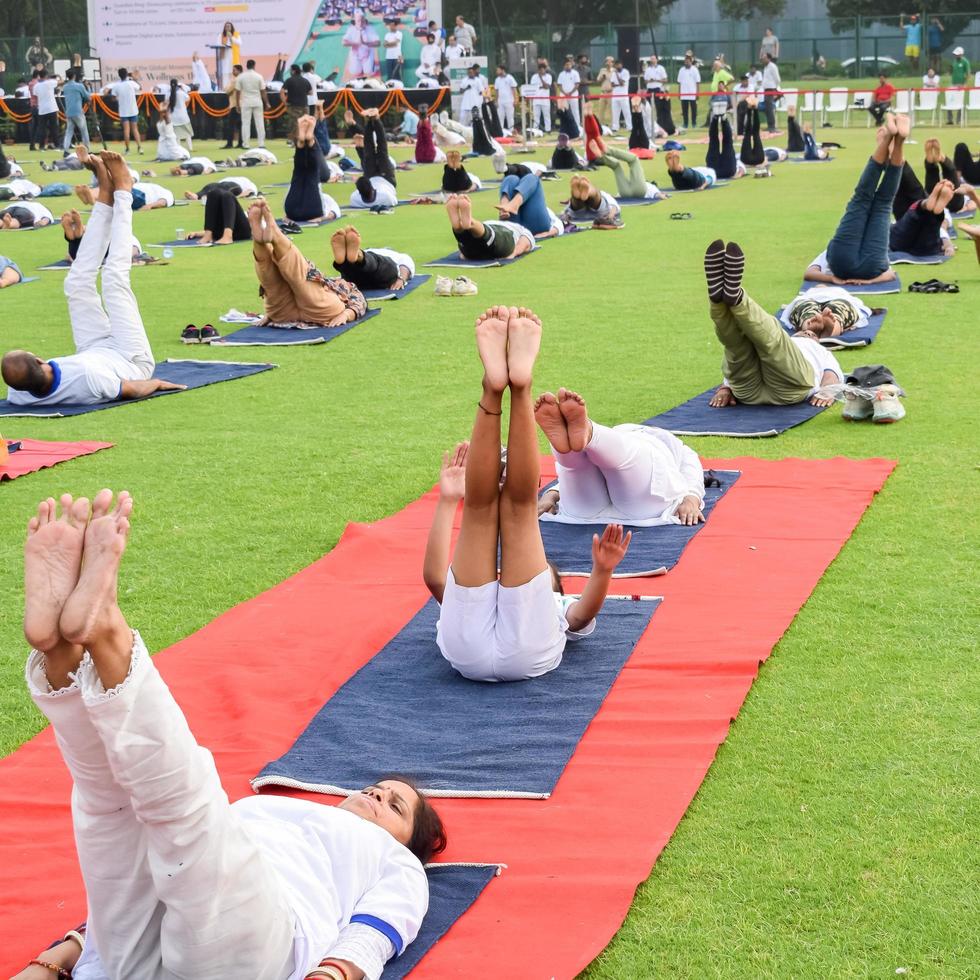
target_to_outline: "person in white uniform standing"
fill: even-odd
[[[502,128],[505,136],[509,136],[513,130],[515,117],[515,93],[519,86],[513,75],[508,72],[506,66],[502,64],[497,66],[497,74],[493,84],[496,94],[498,112]]]
[[[424,582],[441,607],[436,641],[445,659],[466,679],[488,682],[522,680],[548,673],[560,665],[566,641],[592,634],[615,568],[626,553],[631,535],[613,523],[593,539],[593,570],[580,599],[563,597],[560,580],[546,558],[538,517],[540,462],[531,392],[532,376],[542,334],[540,319],[528,308],[492,307],[476,320],[476,343],[485,373],[470,442],[445,455],[440,480],[440,496],[428,539],[423,569]],[[510,413],[506,463],[501,481],[501,423],[503,395],[510,388]],[[463,503],[462,522],[454,553],[451,544],[454,517],[460,498]]]
[[[616,60],[610,78],[612,89],[611,110],[612,116],[611,127],[615,132],[620,129],[620,119],[627,130],[631,129],[631,114],[629,98],[629,82],[630,76],[620,60]]]
[[[132,259],[132,177],[122,157],[111,152],[90,156],[83,146],[78,147],[79,158],[97,175],[99,194],[76,257],[63,283],[76,350],[75,354],[46,361],[29,352],[18,349],[4,354],[0,371],[8,387],[8,401],[15,406],[38,407],[91,404],[142,397],[163,390],[180,390],[183,386],[152,378],[155,362],[130,282]],[[104,257],[103,294],[101,300],[95,282]]]
[[[134,501],[128,493],[103,490],[91,501],[61,496],[59,517],[54,499],[41,502],[29,523],[25,555],[25,635],[32,648],[25,671],[29,693],[55,729],[57,743],[73,780],[72,809],[76,846],[88,903],[88,927],[32,961],[53,974],[84,980],[179,977],[214,980],[243,976],[255,980],[378,980],[386,962],[415,940],[428,905],[428,884],[423,864],[446,847],[442,821],[412,784],[401,778],[382,779],[335,806],[278,796],[253,796],[230,804],[211,754],[197,743],[178,704],[157,671],[138,632],[129,627],[117,603],[119,565],[127,543]]]
[[[539,64],[537,73],[531,77],[528,85],[532,95],[532,126],[539,128],[545,132],[551,132],[551,108],[550,97],[553,78],[546,62]]]
[[[467,69],[467,76],[460,81],[459,86],[461,97],[459,108],[459,121],[465,124],[472,122],[474,110],[479,110],[483,101],[483,93],[488,87],[487,79],[481,74],[479,66],[474,64]]]
[[[543,493],[538,503],[541,519],[569,523],[617,522],[645,526],[673,523],[692,525],[703,521],[704,481],[703,467],[697,454],[668,431],[650,426],[624,424],[609,428],[590,419],[583,397],[562,387],[557,394],[545,393],[535,403],[535,419],[548,439],[555,457],[558,485]]]
[[[568,101],[568,106],[578,126],[581,127],[581,118],[579,88],[581,80],[580,74],[574,66],[574,60],[570,54],[565,60],[563,70],[558,74],[557,83],[559,91]]]

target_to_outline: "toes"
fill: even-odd
[[[30,518],[28,525],[28,536],[32,535],[37,532],[40,526],[40,522],[37,516]]]
[[[40,526],[50,523],[55,517],[56,504],[54,498],[49,498],[39,504],[37,518]]]
[[[92,506],[92,520],[105,516],[108,512],[112,502],[112,491],[109,489],[103,489],[95,496]]]
[[[67,508],[63,506],[63,512],[66,516],[69,523],[72,526],[80,529],[85,527],[90,515],[90,503],[87,497],[81,497],[70,504]]]

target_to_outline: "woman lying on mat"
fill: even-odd
[[[260,198],[250,204],[247,219],[251,229],[255,270],[260,285],[259,294],[263,298],[265,317],[260,325],[309,327],[329,327],[351,322],[366,313],[366,301],[357,287],[341,278],[326,278],[279,228],[265,200]]]
[[[868,307],[856,296],[837,286],[827,285],[814,287],[798,295],[784,308],[779,318],[792,331],[811,335],[818,339],[841,336],[844,332],[865,327],[874,311]]]
[[[167,977],[297,979],[318,976],[349,980],[378,979],[386,961],[414,940],[429,902],[424,863],[446,847],[441,819],[412,784],[399,776],[382,779],[335,807],[281,796],[252,796],[229,805],[211,754],[197,743],[182,712],[155,667],[138,632],[130,628],[116,602],[119,566],[128,538],[133,499],[123,491],[112,508],[112,491],[102,490],[93,502],[62,495],[60,518],[53,498],[42,502],[29,524],[25,556],[25,635],[32,648],[26,671],[30,695],[55,728],[57,743],[73,779],[72,804],[75,838],[88,904],[88,939],[79,933],[42,953],[18,978],[72,976],[79,980]]]
[[[445,163],[441,185],[443,193],[468,193],[482,190],[482,184],[479,177],[469,174],[463,165],[461,152],[457,150],[448,150],[445,154]]]
[[[889,229],[889,246],[891,251],[907,253],[918,256],[934,256],[953,253],[953,246],[947,235],[943,238],[946,211],[955,193],[954,185],[949,180],[941,180],[927,197],[914,202]]]
[[[227,188],[218,185],[211,188],[206,196],[204,204],[204,230],[189,232],[186,238],[197,240],[204,244],[226,245],[251,238],[249,223],[236,196]]]
[[[446,201],[446,206],[460,255],[463,259],[482,260],[515,258],[536,248],[534,235],[523,225],[509,221],[480,221],[472,217],[472,203],[466,194],[449,194]]]
[[[593,571],[580,599],[563,597],[561,583],[545,555],[538,519],[539,454],[531,393],[532,375],[541,340],[541,323],[531,310],[493,306],[476,320],[476,342],[485,373],[470,442],[445,455],[440,479],[440,496],[426,548],[422,577],[441,607],[436,641],[444,657],[463,677],[483,682],[522,680],[548,673],[560,665],[566,641],[593,633],[613,572],[627,551],[631,535],[613,523],[593,539]],[[510,411],[506,464],[501,474],[501,422],[503,395],[510,388]],[[450,549],[454,517],[461,498],[464,506],[455,552]]]
[[[290,185],[284,201],[284,216],[293,221],[329,221],[340,217],[341,208],[333,198],[321,191],[320,184],[327,169],[323,153],[315,137],[316,121],[313,116],[307,115],[297,119],[293,169]]]
[[[248,198],[258,196],[258,189],[254,182],[244,177],[224,177],[219,180],[210,182],[205,185],[197,192],[188,191],[184,192],[184,199],[192,201],[202,201],[214,188],[221,188],[230,191],[235,197]]]
[[[522,177],[507,175],[502,179],[500,187],[500,196],[497,206],[500,219],[504,221],[512,220],[525,227],[538,239],[552,237],[564,233],[564,226],[546,204],[545,196],[540,177],[530,173]]]
[[[0,289],[17,284],[22,280],[23,276],[17,264],[11,259],[0,254]]]
[[[901,178],[904,165],[903,145],[911,130],[908,116],[887,113],[883,126],[877,132],[877,145],[862,174],[835,233],[824,252],[811,263],[805,273],[805,280],[840,285],[863,285],[894,280],[896,276],[890,267],[888,254],[891,209]]]
[[[215,164],[208,158],[201,156],[197,156],[189,159],[177,166],[172,168],[170,172],[172,176],[199,176],[207,174],[215,173],[217,169]]]
[[[556,460],[558,485],[541,495],[538,507],[541,518],[568,523],[695,524],[703,521],[704,475],[699,455],[666,430],[643,425],[625,424],[610,428],[591,421],[585,402],[577,393],[561,388],[557,396],[546,392],[535,401],[535,419],[549,441]]]
[[[742,287],[745,259],[742,249],[734,242],[725,245],[720,239],[709,244],[704,260],[711,316],[717,337],[724,347],[722,367],[724,379],[709,403],[714,408],[724,408],[738,403],[787,405],[808,401],[815,406],[826,407],[836,400],[822,391],[829,385],[843,384],[844,375],[834,356],[819,343],[819,335],[808,328],[799,329],[791,335],[785,331],[779,321],[750,298]]]
[[[716,172],[710,167],[689,167],[684,165],[679,151],[671,150],[664,155],[668,173],[675,190],[703,191],[712,187],[718,179]]]
[[[621,208],[612,195],[595,187],[587,177],[573,175],[570,179],[570,199],[562,217],[570,221],[592,221],[594,230],[616,230],[624,226],[621,214]]]
[[[404,287],[415,274],[415,262],[409,255],[385,248],[374,248],[362,249],[360,233],[351,225],[332,234],[331,241],[334,259],[334,267],[344,279],[361,290],[398,290]]]

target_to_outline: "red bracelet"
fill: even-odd
[[[337,960],[329,958],[325,958],[320,962],[319,967],[330,967],[334,968],[340,972],[346,980],[349,980],[349,974],[344,964]]]
[[[47,969],[56,974],[60,980],[71,980],[71,971],[53,963],[36,959],[32,959],[28,965],[37,965]]]

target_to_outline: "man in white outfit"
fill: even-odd
[[[132,177],[121,155],[107,152],[92,156],[79,146],[79,158],[96,174],[99,182],[99,194],[76,257],[66,277],[64,287],[76,350],[76,354],[45,361],[26,351],[16,350],[4,354],[0,371],[9,387],[7,401],[16,406],[82,405],[143,397],[161,390],[179,390],[185,387],[151,377],[156,366],[130,282],[132,259]],[[104,257],[102,298],[95,284]]]
[[[519,86],[514,76],[507,71],[507,67],[502,64],[497,66],[497,76],[493,83],[496,93],[497,109],[504,135],[509,136],[514,127],[515,111],[515,93]]]
[[[546,132],[551,132],[551,106],[550,101],[551,87],[553,79],[546,62],[539,64],[538,72],[529,80],[529,86],[532,93],[532,125]]]
[[[613,71],[611,75],[612,91],[612,123],[611,127],[614,131],[618,131],[620,127],[620,119],[621,117],[624,129],[631,130],[631,116],[629,98],[629,73],[623,66],[622,62],[618,60],[614,63]]]
[[[235,89],[239,93],[242,122],[241,135],[243,147],[248,148],[254,120],[257,142],[259,147],[265,147],[265,137],[264,109],[268,108],[268,98],[265,81],[262,75],[255,70],[256,61],[250,58],[246,63],[246,70],[239,75],[235,82]]]
[[[578,126],[581,127],[579,87],[581,80],[579,72],[575,69],[573,57],[569,55],[565,60],[563,70],[558,74],[557,82],[559,93],[567,99],[569,108]]]
[[[472,122],[473,111],[479,109],[483,101],[483,93],[488,86],[486,78],[481,74],[479,66],[473,65],[467,69],[467,76],[460,81],[459,86],[461,97],[459,108],[459,118],[461,122],[468,124]]]

